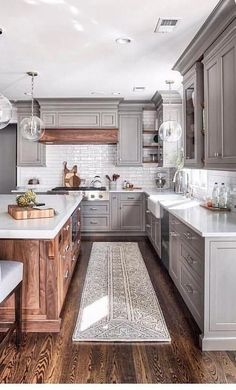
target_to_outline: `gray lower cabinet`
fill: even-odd
[[[117,147],[117,166],[142,166],[142,113],[138,112],[139,113],[126,112],[128,113],[119,113],[119,139]]]
[[[17,105],[18,116],[17,121],[17,166],[30,167],[35,167],[46,166],[46,146],[37,142],[32,142],[27,140],[22,137],[20,130],[20,122],[25,118],[31,116],[31,107],[29,102],[19,102]],[[35,108],[35,115],[37,115],[37,111]]]
[[[235,281],[236,269],[235,258],[236,260],[236,239],[233,237],[219,237],[205,238],[201,237],[195,232],[172,215],[170,215],[170,248],[169,271],[171,277],[202,332],[200,336],[200,345],[203,350],[236,350],[236,315],[235,308],[236,285]]]
[[[135,193],[131,194],[127,193],[110,193],[111,209],[111,231],[121,231],[144,232],[144,212],[143,197],[142,193]]]
[[[101,232],[110,230],[110,208],[109,201],[82,201],[81,206],[81,232]]]
[[[204,78],[205,100],[205,118],[206,126],[205,149],[205,165],[210,168],[225,169],[236,169],[236,77],[236,21],[234,21],[210,48],[204,55]]]
[[[146,233],[148,237],[156,251],[159,257],[161,258],[161,220],[156,218],[150,211],[146,209],[146,222],[145,220]]]

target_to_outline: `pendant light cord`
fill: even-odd
[[[32,74],[31,87],[31,100],[32,98],[31,105],[31,114],[32,120],[33,122],[34,110],[34,74]]]

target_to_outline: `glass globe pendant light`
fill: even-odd
[[[6,97],[1,94],[0,95],[0,129],[2,129],[6,127],[9,123],[12,117],[12,106],[10,102]]]
[[[159,129],[159,135],[162,140],[168,142],[176,142],[181,138],[182,134],[182,128],[180,124],[176,121],[169,118],[170,119],[164,122],[163,122]],[[165,81],[167,82],[165,83],[169,85],[169,103],[167,104],[171,105],[171,85],[175,82],[171,81]]]
[[[31,117],[24,118],[21,122],[20,125],[20,130],[23,138],[27,139],[27,140],[36,142],[40,140],[44,134],[45,130],[43,122],[39,117],[35,116],[34,115],[34,79],[38,74],[35,72],[27,72],[27,73],[31,78],[31,100],[32,98],[31,107]]]

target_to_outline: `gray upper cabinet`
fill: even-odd
[[[203,64],[199,62],[194,65],[194,67],[184,76],[183,83],[183,97],[184,129],[184,165],[188,168],[201,168],[203,165],[204,148],[203,147],[203,116],[204,96],[203,73]]]
[[[117,147],[117,165],[122,166],[142,166],[142,112],[125,112],[119,114],[119,141]]]
[[[35,142],[28,141],[22,137],[20,131],[20,127],[19,127],[21,120],[31,115],[31,102],[20,102],[16,104],[18,113],[17,118],[17,166],[31,167],[44,166],[46,165],[46,150],[45,145]],[[35,110],[35,115],[39,115],[38,106]]]
[[[205,164],[207,168],[230,169],[236,169],[236,76],[236,20],[228,28],[212,46],[206,53],[204,57],[204,77],[205,99],[205,113],[206,129],[205,152]]]
[[[81,99],[38,99],[40,106],[41,118],[44,122],[46,128],[60,128],[64,129],[69,128],[118,128],[118,109],[119,99]]]

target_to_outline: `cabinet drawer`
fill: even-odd
[[[98,216],[92,217],[94,216],[88,216],[82,215],[82,224],[81,222],[82,227],[82,231],[105,231],[109,229],[109,216]]]
[[[88,203],[90,204],[86,204],[82,206],[82,215],[89,215],[93,216],[94,215],[109,214],[109,203],[107,202],[108,203],[93,204],[93,202]]]
[[[204,240],[201,236],[196,233],[186,225],[171,215],[170,216],[170,229],[174,228],[179,234],[180,232],[180,239],[184,241],[190,246],[194,248],[200,255],[204,255]]]
[[[191,274],[186,266],[180,261],[180,271],[179,290],[185,302],[196,321],[201,330],[203,326],[203,296],[202,289],[195,280]]]
[[[203,257],[201,257],[197,254],[189,247],[182,241],[180,239],[180,253],[181,259],[184,263],[185,264],[202,279],[203,277]]]
[[[141,201],[142,199],[142,193],[121,193],[120,196],[120,200],[123,201]]]

